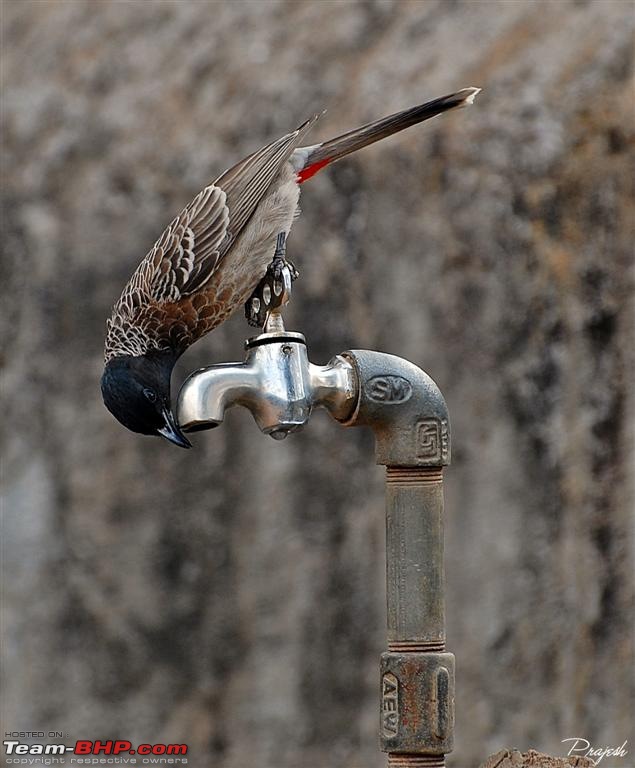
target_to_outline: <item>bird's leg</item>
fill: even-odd
[[[286,239],[287,235],[284,231],[277,235],[276,249],[271,263],[268,268],[268,272],[271,272],[275,280],[282,280],[282,271],[284,267],[288,267],[291,278],[294,282],[299,276],[299,273],[294,264],[286,259]]]
[[[245,313],[248,323],[255,327],[264,327],[270,314],[288,302],[291,292],[291,283],[300,275],[293,264],[286,259],[286,232],[278,235],[274,256],[264,276],[245,305]]]

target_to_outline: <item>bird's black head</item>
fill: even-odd
[[[178,426],[171,411],[170,392],[170,378],[176,359],[173,354],[166,352],[152,351],[142,356],[118,356],[112,359],[106,364],[101,381],[102,396],[106,406],[119,422],[132,431],[149,435],[160,435],[179,446],[187,448],[192,446]]]

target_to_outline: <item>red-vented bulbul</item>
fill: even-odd
[[[314,118],[231,167],[198,194],[170,224],[138,266],[116,304],[107,325],[104,372],[100,383],[106,408],[128,429],[144,434],[161,435],[182,448],[191,446],[172,414],[170,396],[171,373],[178,357],[193,343],[224,321],[230,314],[246,302],[265,273],[275,251],[278,235],[288,235],[296,215],[301,184],[327,165],[367,145],[441,113],[471,103],[480,89],[466,88],[458,92],[394,114],[320,144],[299,146],[317,118]]]

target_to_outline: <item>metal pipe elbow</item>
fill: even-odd
[[[375,435],[377,463],[389,466],[416,467],[447,466],[450,462],[450,429],[447,405],[436,383],[422,370],[409,361],[386,353],[364,350],[351,350],[343,353],[343,357],[350,362],[354,369],[357,381],[358,397],[355,409],[351,416],[341,421],[347,426],[368,426],[373,429]]]

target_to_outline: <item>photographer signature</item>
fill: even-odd
[[[576,737],[562,740],[562,743],[573,742],[566,756],[579,755],[590,758],[597,767],[605,757],[625,757],[628,753],[626,747],[627,743],[626,739],[620,747],[594,747],[587,739]]]

